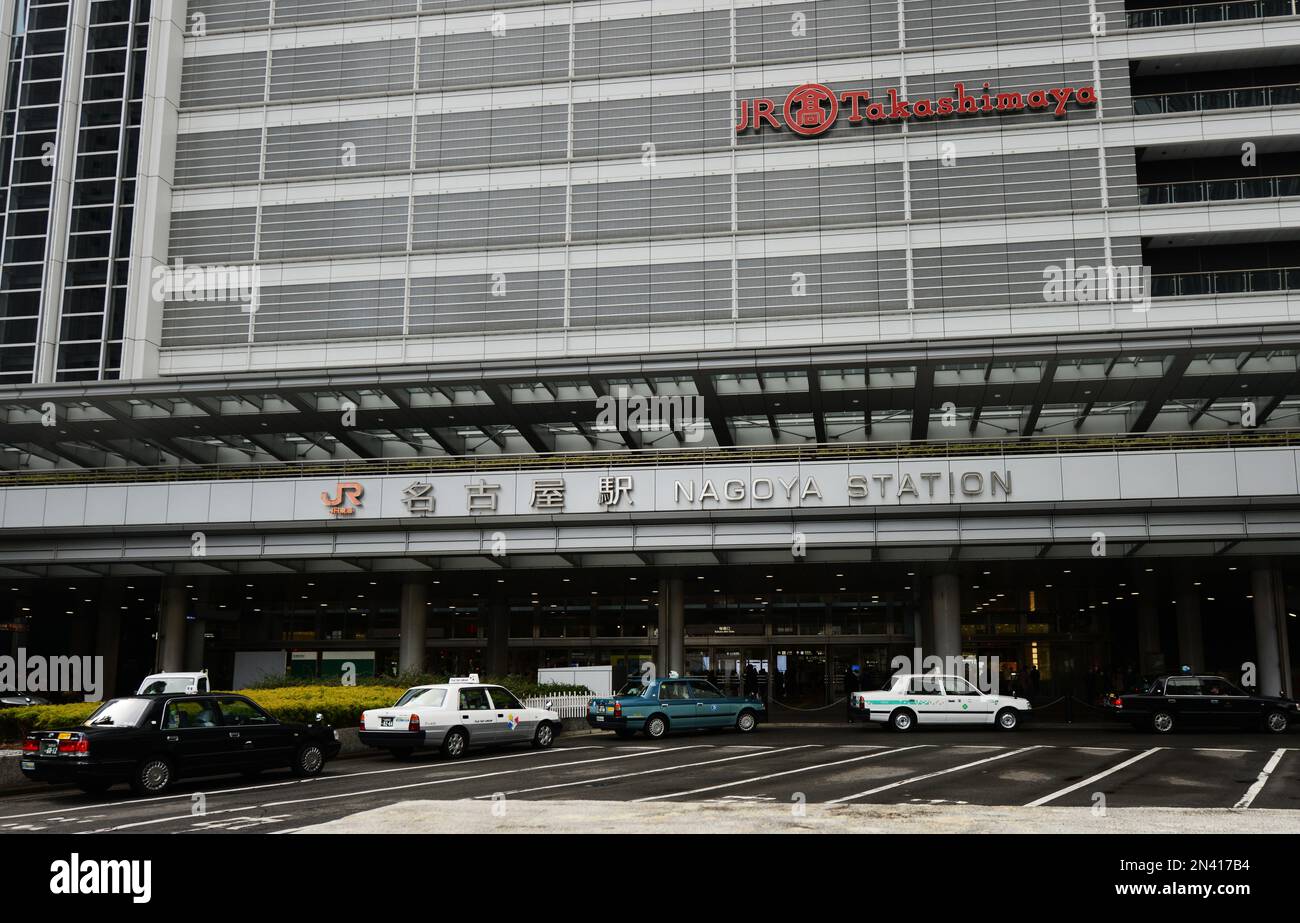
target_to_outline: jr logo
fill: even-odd
[[[321,493],[321,499],[330,515],[341,516],[350,516],[355,514],[357,508],[362,506],[362,498],[364,494],[364,486],[358,482],[340,482],[337,486],[337,495],[331,496],[327,491]]]

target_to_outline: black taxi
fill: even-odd
[[[1231,726],[1283,733],[1300,715],[1300,704],[1288,698],[1252,695],[1219,675],[1184,674],[1156,676],[1142,691],[1116,696],[1111,702],[1113,716],[1138,728],[1165,734],[1184,726]]]
[[[137,794],[159,795],[180,778],[233,774],[254,775],[266,769],[287,768],[298,776],[314,776],[341,750],[337,732],[318,716],[311,725],[279,721],[246,696],[231,694],[204,695],[148,695],[117,698],[104,703],[82,724],[68,729],[32,732],[23,743],[19,769],[32,781],[76,785],[86,792],[101,793],[117,783],[128,783]]]

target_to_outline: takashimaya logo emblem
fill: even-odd
[[[340,482],[337,486],[337,493],[331,497],[328,491],[322,492],[321,499],[330,515],[341,516],[350,516],[355,514],[357,508],[362,506],[362,498],[364,494],[364,486],[358,482]]]
[[[823,133],[835,123],[839,112],[839,101],[834,92],[822,84],[806,84],[796,88],[788,95],[783,108],[783,112],[787,126],[797,134],[810,137]]]

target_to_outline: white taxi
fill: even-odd
[[[562,728],[561,718],[548,701],[543,708],[527,708],[517,697],[501,686],[481,684],[476,674],[463,678],[453,678],[449,683],[418,686],[408,689],[393,707],[363,711],[360,719],[359,738],[363,745],[386,750],[396,757],[404,758],[421,749],[438,749],[448,758],[459,758],[472,746],[506,745],[526,743],[538,748],[549,748]]]
[[[939,674],[896,674],[879,690],[850,693],[849,720],[879,723],[898,731],[909,731],[919,724],[927,726],[954,725],[985,725],[1008,731],[1015,729],[1030,714],[1031,704],[1024,698],[984,693],[963,677]]]

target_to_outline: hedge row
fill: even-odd
[[[573,684],[540,684],[534,679],[524,675],[505,675],[501,676],[480,676],[481,683],[504,686],[523,699],[538,696],[583,695],[590,694],[590,690],[585,686]],[[398,687],[405,689],[413,686],[446,683],[450,680],[446,674],[406,673],[395,676],[356,677],[356,687]],[[322,681],[315,678],[302,678],[285,675],[267,677],[251,686],[252,690],[274,690],[299,687],[322,687]]]
[[[347,686],[314,684],[240,690],[240,694],[247,695],[281,721],[311,722],[318,713],[336,727],[355,727],[362,710],[392,706],[409,686],[362,684]],[[54,730],[75,726],[86,719],[100,703],[73,703],[67,704],[25,707],[0,710],[0,741],[18,741],[34,730]],[[567,686],[499,682],[522,697],[570,694]],[[579,686],[580,694],[585,694],[585,688]]]

